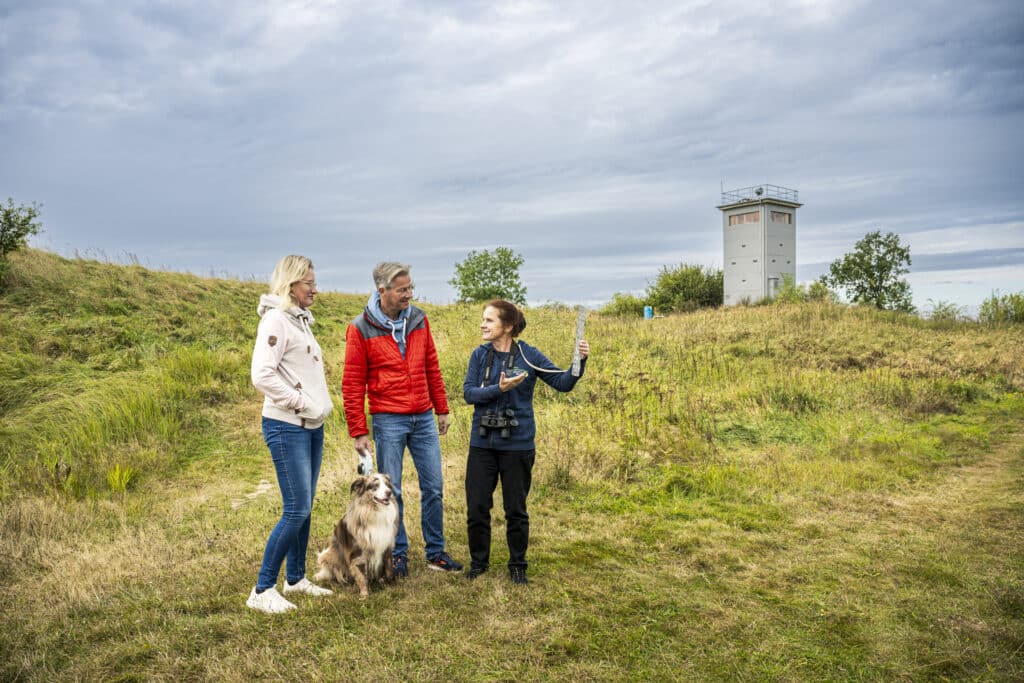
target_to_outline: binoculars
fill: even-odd
[[[478,429],[479,435],[483,437],[487,436],[490,429],[500,429],[500,436],[503,438],[509,438],[511,428],[519,427],[519,423],[512,408],[507,408],[500,414],[490,412],[481,416],[480,425]]]

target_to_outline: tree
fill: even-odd
[[[845,289],[848,298],[855,303],[872,305],[880,309],[913,312],[909,282],[900,278],[909,272],[911,261],[909,246],[904,246],[900,243],[899,236],[890,232],[883,236],[878,230],[867,234],[855,246],[855,250],[830,264],[829,273],[821,278],[827,286]]]
[[[30,206],[15,206],[12,198],[8,198],[7,205],[0,203],[0,284],[4,279],[8,264],[7,255],[26,246],[28,236],[38,234],[41,229],[41,224],[35,221],[39,214],[40,206],[34,203]]]
[[[646,294],[646,302],[657,310],[664,311],[690,311],[699,308],[720,306],[723,302],[723,271],[697,265],[681,264],[676,267],[663,266],[654,284],[648,286]]]
[[[447,282],[457,289],[459,302],[480,302],[497,298],[506,299],[521,305],[526,303],[526,289],[521,283],[518,270],[524,261],[523,257],[506,247],[497,247],[492,254],[488,249],[481,252],[469,251],[465,260],[455,265],[455,276]]]

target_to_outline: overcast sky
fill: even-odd
[[[384,259],[411,262],[420,297],[439,304],[455,298],[447,281],[469,250],[509,246],[526,259],[520,273],[532,304],[551,300],[599,305],[618,291],[641,292],[663,265],[690,263],[722,267],[720,190],[767,183],[798,189],[798,280],[812,280],[870,230],[895,231],[911,247],[913,299],[925,310],[929,299],[974,307],[992,292],[1024,291],[1024,1],[665,1],[443,2],[0,0],[0,199],[41,203],[45,231],[32,244],[67,255],[83,253],[160,268],[265,279],[281,254],[311,255],[321,288],[366,293],[373,264]]]

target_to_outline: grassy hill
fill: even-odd
[[[475,582],[425,571],[414,476],[406,484],[412,577],[361,602],[345,587],[328,599],[299,601],[300,610],[275,619],[243,607],[280,504],[273,469],[258,429],[261,400],[248,381],[248,367],[261,283],[212,279],[30,252],[15,254],[0,305],[0,569],[3,583],[0,677],[6,680],[102,679],[582,680],[1020,680],[1024,670],[1024,328],[938,323],[868,310],[818,305],[711,311],[649,321],[590,316],[587,329],[594,356],[586,377],[571,395],[538,390],[538,461],[531,499],[531,586],[517,591],[498,570]],[[446,530],[453,556],[467,560],[463,479],[471,412],[460,397],[468,354],[478,342],[477,306],[424,306],[431,319],[453,408],[453,428],[443,440],[446,474]],[[336,394],[312,528],[311,554],[322,547],[346,503],[355,463]],[[340,385],[346,323],[361,309],[366,296],[326,293],[313,309],[332,388]],[[575,315],[555,308],[529,310],[525,339],[567,364]],[[507,558],[499,501],[495,514],[493,564],[499,570]]]

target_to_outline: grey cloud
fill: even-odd
[[[987,269],[1005,266],[1024,267],[1024,248],[997,249],[984,249],[953,253],[911,254],[911,273],[942,271],[954,271]],[[829,263],[812,263],[798,266],[798,278],[802,280],[814,279],[828,272]]]
[[[923,254],[916,256],[912,256],[912,272],[971,270],[1004,266],[1024,266],[1024,247],[1015,249],[991,250],[979,250],[957,253],[935,254]]]
[[[346,6],[332,4],[144,3],[104,6],[49,0],[8,10],[0,43],[0,128],[5,152],[0,181],[18,200],[44,202],[47,231],[57,248],[122,248],[201,273],[208,266],[240,273],[261,272],[285,249],[320,253],[318,277],[333,288],[366,287],[356,266],[394,254],[417,264],[421,292],[445,301],[452,264],[469,249],[508,244],[523,252],[531,300],[593,298],[642,289],[664,263],[695,262],[721,265],[718,189],[771,181],[801,190],[798,250],[817,261],[838,257],[869,229],[892,230],[905,236],[961,226],[1003,225],[1011,251],[1022,245],[1020,200],[1024,20],[1018,2],[834,3],[655,2],[643,5],[579,2],[522,4],[400,2]]]

